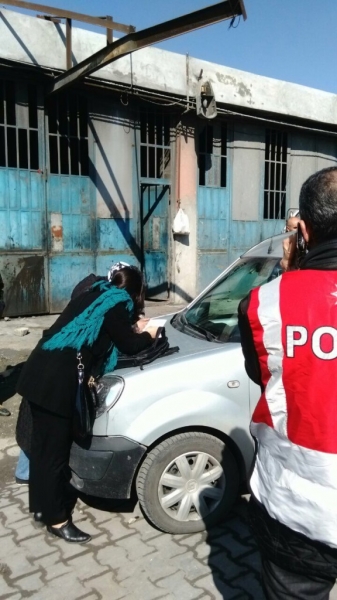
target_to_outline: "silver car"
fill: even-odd
[[[102,388],[92,437],[81,445],[73,444],[71,454],[72,484],[83,493],[104,498],[126,499],[136,492],[143,511],[151,523],[163,531],[179,534],[197,532],[214,525],[228,514],[247,478],[254,454],[254,445],[248,429],[252,413],[260,394],[260,388],[250,381],[245,371],[237,320],[237,310],[240,300],[253,288],[271,280],[279,275],[284,234],[262,242],[251,249],[229,267],[183,310],[174,315],[167,316],[166,330],[171,346],[179,346],[179,353],[162,357],[141,369],[137,367],[118,369],[102,378]]]

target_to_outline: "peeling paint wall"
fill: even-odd
[[[47,264],[46,257],[40,254],[30,255],[15,254],[11,255],[2,254],[0,257],[0,270],[4,285],[4,297],[5,305],[4,316],[8,315],[15,316],[44,313],[48,311],[47,296]]]

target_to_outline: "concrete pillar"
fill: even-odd
[[[172,257],[173,261],[172,272],[171,300],[177,304],[189,302],[196,295],[197,283],[197,157],[195,147],[195,127],[186,121],[178,127],[177,133],[176,156],[176,179],[175,192],[176,204],[172,211],[172,222],[179,208],[183,209],[188,217],[190,226],[190,235],[171,234],[173,238]]]

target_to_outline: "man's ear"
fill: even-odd
[[[301,219],[299,222],[299,225],[301,229],[303,237],[306,243],[308,244],[312,236],[311,235],[310,228],[308,228],[305,222]]]

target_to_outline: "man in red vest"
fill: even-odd
[[[271,282],[253,290],[239,305],[239,323],[247,373],[261,388],[262,394],[252,417],[251,432],[256,441],[256,457],[251,482],[250,521],[262,556],[262,581],[268,600],[327,600],[337,577],[337,166],[317,172],[303,184],[300,194],[299,209],[301,217],[299,226],[305,242],[307,252],[300,262],[299,270],[289,271]]]

